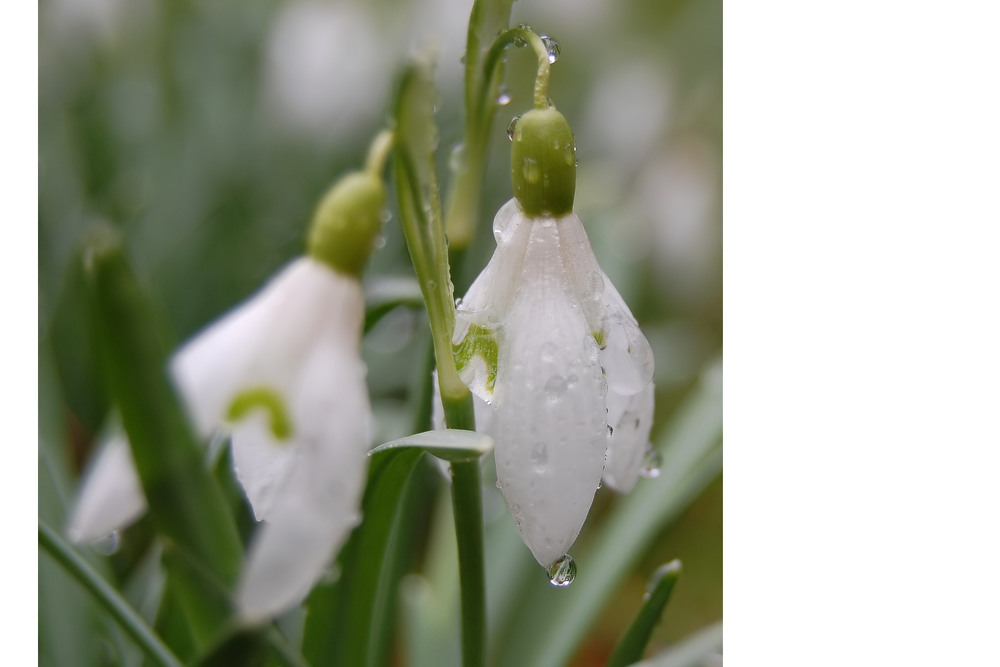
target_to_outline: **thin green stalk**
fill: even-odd
[[[142,617],[78,554],[49,527],[40,520],[38,525],[39,545],[86,589],[96,599],[143,651],[150,660],[165,667],[184,667],[181,662],[160,639],[146,623]]]
[[[607,667],[626,667],[641,660],[649,639],[661,616],[681,572],[681,562],[675,559],[659,569],[653,575],[655,579],[642,607],[623,637],[619,642],[607,663]]]
[[[486,607],[481,476],[479,461],[451,462],[452,480],[452,497],[458,548],[462,618],[462,657],[464,667],[476,667],[485,664],[486,634]]]

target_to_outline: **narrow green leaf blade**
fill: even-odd
[[[371,455],[393,449],[408,448],[419,448],[438,458],[451,462],[462,461],[474,461],[493,450],[493,439],[488,435],[472,431],[460,429],[439,429],[416,434],[385,443],[371,450]]]
[[[173,581],[182,585],[183,605],[200,644],[207,645],[231,613],[228,596],[240,569],[242,550],[236,529],[222,493],[203,464],[203,455],[189,428],[165,372],[167,356],[148,298],[140,287],[126,259],[119,236],[108,229],[86,249],[86,263],[92,328],[106,383],[121,415],[152,520],[157,532],[165,538],[164,561],[175,569]]]
[[[616,647],[606,667],[626,667],[640,660],[651,635],[661,616],[664,608],[669,600],[682,569],[680,560],[674,560],[658,569],[654,575],[653,588],[648,594],[638,614]]]

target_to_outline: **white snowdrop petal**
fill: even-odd
[[[247,622],[256,623],[281,613],[300,602],[323,573],[359,519],[358,510],[364,485],[373,423],[365,383],[365,366],[359,359],[343,352],[342,346],[324,343],[314,346],[305,359],[293,393],[294,416],[297,429],[295,439],[296,453],[268,508],[268,515],[255,537],[237,595],[240,614]]]
[[[280,441],[275,438],[271,430],[269,419],[260,410],[242,420],[234,426],[232,435],[234,466],[239,480],[249,500],[258,521],[269,519],[272,503],[299,450],[294,440]]]
[[[145,512],[147,505],[125,434],[118,434],[104,443],[96,456],[81,486],[67,526],[67,535],[72,542],[79,543],[92,542],[128,526]]]
[[[585,230],[579,218],[575,214],[571,213],[558,220],[559,232],[559,247],[568,282],[570,292],[582,310],[587,323],[592,333],[605,333],[608,326],[608,317],[604,303],[604,295],[607,278],[597,262]]]
[[[300,356],[325,327],[326,308],[335,307],[345,279],[312,259],[300,258],[290,263],[255,295],[220,319],[182,347],[171,360],[171,372],[197,429],[205,438],[224,421],[235,397],[242,391],[264,388],[285,395],[291,385],[294,372],[301,366]]]
[[[654,409],[654,385],[650,382],[644,390],[630,396],[623,395],[609,390],[607,397],[609,433],[607,455],[603,479],[608,486],[618,492],[627,493],[635,486],[644,457],[652,426]]]
[[[603,300],[608,316],[608,333],[601,352],[601,362],[605,371],[610,390],[626,395],[634,394],[644,390],[652,380],[654,369],[653,353],[645,337],[624,301],[609,279],[604,275],[605,286]]]
[[[566,296],[564,271],[559,260],[556,221],[533,223],[532,242],[526,254],[521,299],[514,305],[501,347],[497,386],[494,398],[497,473],[506,502],[523,540],[543,567],[547,567],[566,552],[577,537],[590,508],[602,473],[607,442],[605,386],[598,362],[598,348],[580,311]]]

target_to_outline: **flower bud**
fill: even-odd
[[[360,276],[366,262],[374,248],[381,229],[382,214],[386,200],[386,191],[382,180],[373,174],[365,172],[357,172],[346,175],[330,189],[320,203],[314,215],[308,241],[308,254],[336,270],[351,275]]]
[[[564,116],[553,107],[545,109],[534,109],[524,114],[519,120],[514,130],[511,160],[513,193],[528,217],[559,217],[572,213],[576,181],[576,159],[574,138],[569,125]]]

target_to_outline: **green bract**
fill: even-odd
[[[382,179],[371,173],[360,172],[347,175],[332,187],[320,203],[314,215],[308,241],[308,254],[338,271],[359,277],[373,249],[381,228],[381,218],[386,200],[386,192]]]
[[[524,114],[518,121],[514,132],[511,159],[513,190],[515,197],[529,217],[560,217],[572,212],[576,185],[576,157],[574,137],[566,118],[552,106],[546,109],[534,109]]]

